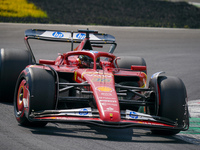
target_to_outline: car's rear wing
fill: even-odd
[[[81,32],[67,31],[49,30],[33,29],[29,29],[25,31],[25,36],[29,38],[39,39],[44,40],[58,41],[69,42],[73,41],[76,42],[80,42],[86,37],[86,33]],[[90,33],[89,34],[90,41],[99,41],[113,43],[115,42],[115,37],[111,35],[103,33],[98,33],[98,31],[92,31],[94,32]],[[91,31],[90,29],[89,31]]]
[[[111,35],[103,33],[98,33],[98,31],[92,30],[78,30],[78,32],[70,31],[49,30],[35,29],[29,29],[25,31],[25,43],[28,49],[31,53],[33,60],[33,62],[36,62],[35,58],[32,51],[29,43],[28,40],[29,39],[45,40],[49,41],[66,42],[70,42],[71,44],[71,51],[73,51],[73,43],[80,43],[87,37],[91,44],[111,44],[111,46],[109,52],[109,53],[113,53],[117,45],[115,42],[115,37]]]

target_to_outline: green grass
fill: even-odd
[[[190,126],[188,130],[186,131],[180,132],[183,134],[200,134],[200,118],[190,118]]]

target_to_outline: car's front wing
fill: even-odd
[[[104,127],[121,128],[133,127],[150,128],[164,129],[177,130],[187,130],[187,124],[184,126],[178,126],[178,124],[166,118],[141,113],[129,110],[121,111],[121,120],[118,122],[114,122],[110,121],[108,122],[104,121],[99,117],[98,110],[96,110],[89,108],[78,108],[80,109],[59,110],[48,110],[37,112],[32,112],[28,119],[31,121],[42,121],[53,122],[72,123],[76,123],[91,124],[100,126]],[[112,111],[110,114],[112,115]]]

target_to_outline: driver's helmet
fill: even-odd
[[[79,60],[79,66],[82,68],[93,68],[94,62],[93,64],[93,59],[90,57],[86,55],[80,55],[78,56]]]

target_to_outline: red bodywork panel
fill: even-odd
[[[113,73],[106,71],[103,72],[102,70],[98,72],[91,70],[77,70],[75,73],[75,81],[79,82],[86,81],[89,83],[93,92],[94,97],[96,101],[97,106],[99,111],[100,118],[104,121],[108,121],[119,122],[121,118],[120,117],[120,111],[118,99],[115,89],[114,77]]]
[[[138,71],[134,71],[130,69],[129,71],[121,70],[117,69],[119,68],[114,68],[115,55],[106,52],[82,51],[70,51],[72,52],[65,53],[62,55],[58,56],[58,57],[55,61],[49,60],[40,60],[39,63],[42,64],[46,64],[50,66],[56,70],[58,72],[73,73],[73,80],[78,83],[82,83],[86,81],[90,84],[90,89],[93,93],[94,98],[95,98],[101,121],[110,122],[122,122],[121,118],[120,109],[118,98],[115,88],[115,81],[114,77],[115,75],[120,76],[129,76],[133,77],[134,76],[139,78],[138,84],[142,87],[146,86],[146,83],[147,77],[145,73]],[[99,61],[102,66],[102,68],[101,69],[97,69],[97,65],[95,61],[94,61],[94,65],[92,69],[80,68],[78,55],[86,55],[90,57],[94,60],[95,60],[99,57],[108,57],[110,61]],[[35,65],[31,65],[27,67],[35,67],[42,68],[48,70],[49,70],[49,67],[45,66]],[[138,65],[137,67],[139,71],[140,69]],[[141,70],[144,70],[143,66],[142,68],[141,66]]]

